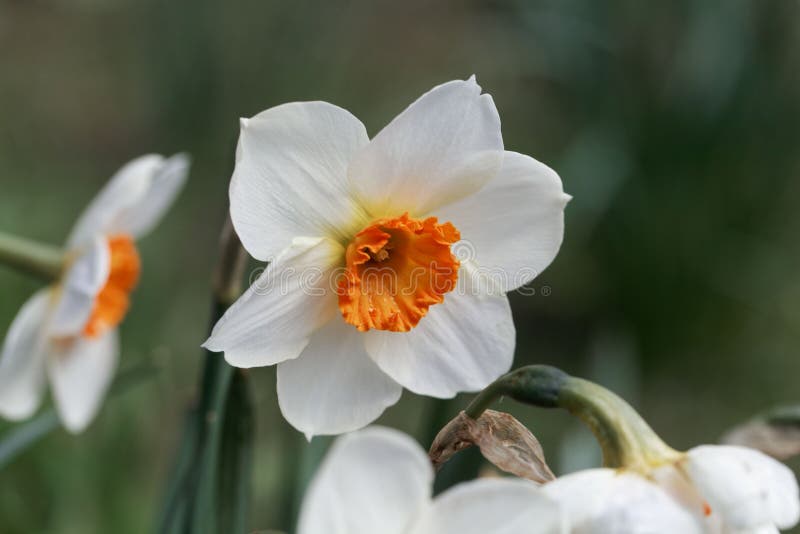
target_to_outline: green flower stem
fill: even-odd
[[[556,368],[542,365],[534,365],[515,370],[499,378],[476,397],[464,412],[475,420],[497,399],[507,396],[524,403],[546,408],[563,408],[583,421],[591,430],[600,444],[603,454],[604,465],[613,468],[623,468],[646,472],[654,466],[677,459],[681,454],[667,446],[631,406],[612,392],[592,382],[571,376]]]
[[[0,232],[0,263],[42,278],[48,281],[53,281],[59,278],[64,266],[66,257],[64,251],[59,248]]]
[[[246,531],[254,430],[252,402],[247,377],[243,372],[228,365],[221,354],[205,351],[205,361],[197,404],[189,413],[166,497],[164,510],[159,522],[159,532],[173,532],[202,533],[229,532],[234,534]],[[220,257],[214,279],[210,330],[239,295],[247,257],[228,219],[222,233],[220,245]]]

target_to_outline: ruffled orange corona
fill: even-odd
[[[413,219],[406,213],[399,217],[376,220],[357,234],[346,249],[346,266],[344,275],[338,280],[338,303],[344,319],[361,331],[373,329],[403,332],[411,330],[427,312],[429,307],[444,300],[444,294],[454,289],[457,281],[459,262],[450,250],[450,245],[461,239],[459,232],[450,222],[439,224],[436,217]]]
[[[93,309],[83,331],[84,335],[90,337],[97,337],[121,322],[129,308],[129,296],[138,281],[140,270],[140,259],[132,237],[125,235],[118,235],[109,238],[110,260],[109,276],[104,286],[96,297]]]

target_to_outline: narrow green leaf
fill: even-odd
[[[187,411],[184,426],[184,430],[169,480],[169,486],[166,492],[164,508],[158,522],[158,532],[162,534],[180,533],[186,530],[188,523],[188,513],[189,499],[194,493],[189,491],[187,486],[196,457],[198,445],[198,424],[197,409]]]
[[[231,383],[223,421],[221,447],[219,452],[217,494],[219,532],[243,533],[247,531],[247,525],[251,488],[251,479],[255,428],[252,405],[248,382],[245,375],[240,371],[234,374]]]
[[[252,461],[252,410],[245,375],[236,372],[224,359],[222,355],[205,351],[205,362],[199,386],[200,393],[197,405],[191,417],[194,422],[186,425],[182,445],[177,457],[170,489],[167,493],[166,506],[159,525],[159,532],[167,533],[177,532],[195,534],[224,532],[233,534],[246,531],[247,510],[250,490],[250,468]],[[220,258],[214,275],[213,302],[209,331],[239,295],[247,257],[228,217],[223,229],[220,242]]]
[[[192,485],[196,490],[190,505],[190,531],[194,534],[219,532],[215,527],[218,523],[217,496],[217,480],[222,430],[229,387],[234,371],[220,355],[214,354],[218,363],[210,369],[209,386],[203,388],[204,395],[201,410],[198,414],[201,426],[199,454],[197,458],[195,470],[192,474],[195,481]]]

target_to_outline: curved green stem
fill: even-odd
[[[511,372],[498,379],[477,396],[464,412],[475,420],[496,400],[505,395],[524,403],[547,408],[563,408],[583,421],[592,431],[602,448],[604,464],[608,467],[626,468],[645,472],[655,465],[674,460],[680,453],[667,446],[631,406],[612,392],[592,382],[571,376],[556,368],[542,365],[535,365],[521,368]]]
[[[560,394],[570,376],[555,367],[540,365],[533,365],[514,370],[499,378],[482,391],[470,404],[465,410],[467,416],[476,419],[494,402],[504,396],[509,396],[524,403],[547,408],[557,407]]]
[[[12,235],[0,232],[0,263],[51,281],[59,278],[65,263],[65,254],[61,249]]]

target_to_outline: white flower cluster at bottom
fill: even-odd
[[[660,466],[645,476],[624,470],[592,469],[567,475],[540,487],[530,482],[511,478],[485,478],[461,484],[432,499],[433,467],[421,447],[409,437],[395,430],[375,426],[338,438],[313,481],[302,505],[298,534],[601,534],[768,534],[797,524],[800,513],[797,480],[787,467],[757,451],[735,446],[700,446],[689,451],[679,462]]]

